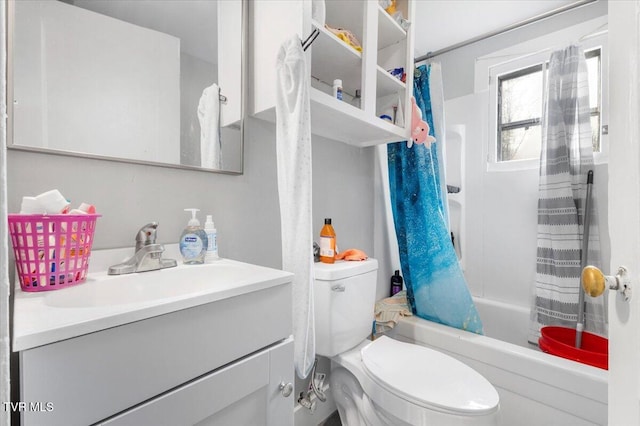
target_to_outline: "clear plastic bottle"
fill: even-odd
[[[207,215],[205,223],[204,230],[208,240],[207,249],[205,255],[205,263],[210,263],[215,261],[219,259],[218,251],[217,238],[217,231],[211,215]]]
[[[336,248],[336,236],[335,231],[331,223],[331,218],[324,218],[324,225],[320,233],[320,261],[324,263],[332,264],[335,262]]]
[[[184,264],[203,264],[208,243],[207,235],[201,227],[200,223],[196,216],[199,209],[191,208],[193,209],[183,209],[186,211],[191,211],[192,217],[189,221],[180,238],[179,247]]]

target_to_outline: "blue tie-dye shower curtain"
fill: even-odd
[[[447,225],[445,205],[446,194],[442,194],[437,151],[439,140],[429,146],[415,144],[409,149],[405,141],[387,145],[391,203],[399,250],[401,266],[406,285],[408,301],[414,313],[422,318],[476,333],[482,334],[482,324],[470,294],[453,246]],[[417,70],[414,80],[414,96],[425,120],[430,125],[430,135],[435,136],[429,83],[431,66],[422,65]]]

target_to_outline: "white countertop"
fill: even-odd
[[[177,257],[175,247],[168,246],[164,257],[178,259],[178,267],[154,271],[113,276],[106,275],[106,266],[120,262],[132,249],[95,251],[92,255],[89,273],[85,282],[65,289],[31,293],[16,289],[14,305],[13,352],[20,351],[172,312],[292,282],[293,274],[279,270],[226,259],[221,259],[211,264],[195,265],[183,265]]]

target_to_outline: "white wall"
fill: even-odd
[[[189,217],[182,209],[189,207],[201,208],[200,218],[212,213],[217,228],[221,256],[277,268],[281,267],[280,222],[277,192],[274,125],[259,120],[248,119],[245,141],[245,173],[239,176],[122,163],[8,150],[8,198],[9,212],[19,212],[21,197],[57,188],[75,205],[83,201],[95,204],[102,215],[98,222],[94,248],[133,247],[136,230],[149,221],[159,221],[158,240],[162,243],[176,242]],[[341,143],[313,137],[314,197],[314,233],[318,235],[324,217],[332,217],[341,248],[358,247],[372,253],[373,241],[373,148],[353,148]],[[25,170],[37,170],[37,173],[25,173]]]

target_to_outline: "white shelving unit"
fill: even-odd
[[[401,92],[406,89],[406,84],[399,79],[393,76],[388,72],[380,66],[378,64],[377,69],[377,86],[376,92],[378,97],[382,97]]]
[[[275,123],[275,68],[276,56],[283,41],[294,32],[303,41],[315,28],[321,32],[307,51],[309,56],[311,85],[310,93],[312,134],[318,135],[357,146],[367,146],[406,140],[410,134],[408,123],[399,126],[378,117],[390,107],[399,104],[406,118],[413,88],[392,75],[387,70],[404,67],[407,82],[413,80],[413,26],[406,32],[375,0],[353,1],[326,1],[326,24],[333,28],[342,28],[351,31],[363,47],[361,53],[331,32],[322,23],[312,20],[310,1],[271,0],[267,2],[252,2],[251,25],[252,30],[250,72],[254,95],[249,104],[249,114]],[[413,0],[398,0],[398,8],[411,22],[413,15]],[[344,96],[342,101],[332,98],[332,84],[335,79],[342,79]],[[351,103],[357,89],[361,91],[361,103],[358,108]]]
[[[395,45],[407,38],[407,33],[382,7],[378,5],[378,50]]]
[[[344,91],[352,95],[355,94],[355,90],[359,88],[362,74],[362,54],[341,40],[322,25],[315,21],[312,21],[313,28],[316,28],[321,32],[312,45],[311,65],[312,77],[331,87],[334,79],[336,78],[336,69],[339,69]]]

